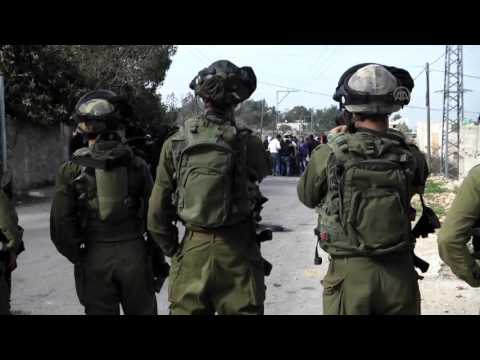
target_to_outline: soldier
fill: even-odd
[[[0,315],[6,315],[10,314],[11,279],[11,273],[16,269],[17,265],[16,258],[24,249],[22,238],[23,230],[18,224],[18,216],[12,203],[11,182],[11,175],[9,172],[1,173],[0,202],[0,291]]]
[[[51,213],[51,238],[60,253],[66,257],[75,265],[75,278],[78,297],[87,314],[108,314],[115,315],[120,313],[120,303],[125,314],[156,314],[157,310],[152,265],[149,258],[145,239],[147,206],[153,183],[147,164],[141,159],[135,156],[130,148],[122,143],[122,132],[119,126],[121,119],[117,106],[119,99],[114,92],[104,90],[86,93],[78,102],[73,116],[79,130],[88,141],[88,146],[77,150],[73,155],[71,160],[61,166],[57,176],[56,186]]]
[[[472,232],[472,228],[477,227],[480,219],[480,166],[475,166],[464,180],[448,213],[438,237],[439,254],[443,261],[452,269],[453,273],[473,287],[480,287],[480,268],[474,256],[469,251],[467,245],[471,238]],[[478,244],[474,244],[477,249],[473,249],[478,252]]]
[[[324,314],[330,315],[345,314],[420,314],[420,297],[417,274],[414,268],[413,257],[414,238],[411,233],[411,222],[410,199],[416,193],[423,193],[428,171],[423,154],[413,145],[406,144],[404,136],[399,132],[388,128],[388,116],[408,104],[414,84],[409,72],[397,68],[375,64],[360,64],[349,69],[340,79],[334,98],[351,117],[349,125],[342,125],[332,130],[328,144],[319,145],[314,151],[310,162],[298,185],[298,194],[300,201],[310,208],[318,208],[319,224],[316,230],[319,245],[330,255],[329,269],[323,281],[324,291],[323,296]]]
[[[247,129],[240,129],[235,124],[234,107],[251,96],[256,88],[256,76],[250,67],[239,68],[227,60],[220,60],[199,72],[189,86],[205,103],[205,113],[198,117],[187,119],[177,133],[167,139],[162,150],[155,183],[149,205],[148,230],[167,256],[172,257],[169,292],[171,314],[263,314],[263,303],[265,298],[264,263],[257,243],[252,203],[256,194],[255,187],[268,173],[268,164],[261,141]],[[182,241],[179,245],[176,224],[178,219],[187,227]]]

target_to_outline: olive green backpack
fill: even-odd
[[[173,154],[176,173],[177,188],[174,198],[178,216],[184,223],[204,228],[216,228],[232,225],[247,220],[251,215],[248,187],[248,176],[246,158],[246,139],[250,132],[238,130],[235,126],[224,123],[216,123],[201,117],[186,120],[184,126],[172,137]]]
[[[390,130],[380,137],[368,131],[359,131],[353,134],[347,133],[340,135],[329,145],[332,151],[327,164],[328,192],[325,201],[319,209],[319,224],[317,230],[320,246],[330,255],[351,256],[376,256],[401,250],[411,245],[411,227],[409,214],[411,194],[411,186],[416,166],[415,160],[401,134]]]
[[[81,173],[74,182],[87,203],[87,207],[97,213],[99,220],[114,223],[119,223],[128,219],[131,213],[130,208],[131,200],[129,195],[128,170],[132,155],[129,149],[118,143],[113,143],[105,142],[96,144],[94,149],[84,148],[77,150],[72,159],[73,162],[81,166]]]

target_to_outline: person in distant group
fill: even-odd
[[[309,145],[308,149],[309,153],[309,156],[310,158],[313,151],[319,144],[315,139],[313,135],[309,135],[307,139],[308,139],[308,145]]]
[[[303,138],[305,137],[301,137],[301,138],[298,151],[299,167],[300,175],[303,174],[304,171],[308,163],[307,157],[308,159],[309,155],[309,146],[308,142]]]
[[[265,150],[268,150],[269,141],[269,137],[267,136],[265,136],[263,143]]]
[[[277,134],[277,136],[269,142],[268,149],[270,153],[272,162],[272,171],[274,176],[279,176],[281,173],[280,155],[279,153],[281,149],[281,135]]]
[[[281,168],[281,175],[284,176],[291,176],[291,168],[290,164],[291,156],[291,142],[288,136],[286,136],[281,142],[280,156]]]

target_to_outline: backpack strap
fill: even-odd
[[[172,155],[174,168],[178,171],[180,156],[183,150],[186,146],[185,128],[184,126],[180,126],[177,131],[172,136]]]

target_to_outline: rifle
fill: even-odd
[[[253,181],[254,186],[251,189],[254,193],[253,220],[255,225],[256,238],[256,242],[260,248],[263,242],[269,241],[273,239],[273,234],[272,229],[260,224],[262,218],[260,214],[263,208],[263,206],[269,199],[261,194],[258,184],[257,186]],[[264,272],[265,276],[270,276],[273,266],[269,261],[262,257],[264,268]]]
[[[437,216],[433,210],[425,205],[423,195],[420,195],[423,210],[422,215],[419,220],[415,226],[412,230],[412,234],[416,240],[418,237],[426,238],[430,234],[435,232],[435,230],[440,228],[441,226],[440,222]],[[413,253],[414,266],[419,269],[424,273],[428,270],[430,264],[418,257]]]
[[[320,238],[321,235],[319,230],[316,227],[314,230],[314,234],[317,238],[317,242],[315,247],[314,264],[315,265],[321,265],[322,263],[322,259],[319,255],[318,253],[318,249]]]

